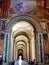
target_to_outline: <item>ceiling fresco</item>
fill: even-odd
[[[33,10],[34,10],[34,8],[37,4],[37,2],[36,1],[28,0],[13,0],[11,1],[10,12],[13,14],[24,14],[29,12]]]

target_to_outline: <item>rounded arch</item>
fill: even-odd
[[[40,23],[31,17],[28,16],[19,16],[12,19],[10,22],[7,24],[7,30],[10,31],[10,34],[12,32],[12,28],[17,22],[24,21],[28,22],[30,24],[34,27],[35,31],[37,31],[37,32],[42,32],[42,28],[41,28]],[[19,31],[19,33],[18,34],[16,34],[18,32],[16,31],[15,35],[14,35],[14,40],[16,37],[20,35],[25,35],[29,40],[30,43],[32,42],[32,40],[30,41],[30,34],[28,35],[26,34],[26,32],[23,31]],[[31,60],[33,60],[32,52],[31,52],[32,50],[29,49],[29,52],[28,52],[29,54],[28,55],[29,57],[27,58]],[[9,55],[11,56],[11,61],[13,57],[12,57],[12,54]],[[13,44],[13,41],[12,41],[11,45]],[[10,49],[12,50],[13,48],[12,47]],[[17,48],[20,49],[20,47]],[[33,55],[36,53],[33,53]],[[12,40],[13,38],[10,39]],[[12,37],[12,34],[11,37]],[[13,50],[12,53],[13,53]],[[29,56],[29,55],[31,55]],[[22,33],[23,32],[23,33]],[[30,45],[31,46],[31,45]],[[22,47],[21,48],[22,48]],[[29,47],[30,48],[30,47]],[[30,53],[31,53],[31,54]],[[31,57],[30,56],[31,56]],[[35,57],[34,58],[35,58]]]
[[[16,47],[20,46],[20,45],[24,47],[25,47],[24,44],[20,44],[16,45]]]
[[[18,49],[18,53],[23,53],[23,49]]]
[[[14,38],[16,38],[18,36],[22,35],[29,39],[30,39],[30,36],[28,32],[20,31],[22,32],[18,32],[18,34],[16,31],[16,35],[15,33]]]
[[[20,41],[16,41],[16,45],[18,42],[24,42],[26,46],[26,42],[23,40],[18,40]]]
[[[23,35],[18,35],[15,39],[16,42],[20,40],[28,41],[29,39],[28,40],[27,36]]]
[[[23,49],[18,49],[18,58],[21,54],[23,60]]]
[[[24,20],[22,21],[26,21],[33,25],[37,32],[40,31],[38,32],[42,32],[42,27],[41,29],[40,23],[31,17],[27,16],[21,16],[23,15],[16,17],[11,20],[7,25],[7,30],[11,30],[15,23],[16,24],[18,22]]]

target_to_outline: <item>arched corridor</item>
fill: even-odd
[[[6,48],[6,50],[4,49],[5,51],[4,51],[4,56],[3,56],[3,59],[5,62],[11,62],[14,61],[19,58],[18,57],[19,55],[22,55],[23,56],[23,59],[27,59],[28,61],[32,61],[35,60],[35,62],[43,63],[44,58],[43,58],[43,53],[42,52],[43,52],[43,47],[42,46],[43,45],[41,37],[42,37],[42,33],[39,32],[42,32],[42,28],[40,26],[40,24],[34,19],[28,16],[19,16],[19,17],[17,17],[12,20],[11,20],[11,22],[8,23],[6,32],[5,32],[5,43],[4,43],[6,46],[4,46]],[[41,48],[40,48],[40,43],[41,43]],[[41,39],[38,41],[39,38]],[[40,51],[40,49],[42,50]],[[7,52],[5,53],[5,51]],[[21,51],[21,50],[23,50]],[[22,52],[22,51],[24,51]],[[6,56],[5,55],[6,54]],[[40,42],[41,41],[41,42]],[[7,48],[6,47],[7,47]],[[20,51],[19,50],[20,50]],[[42,51],[42,52],[41,52]]]
[[[14,56],[15,57],[14,60],[16,60],[18,55],[18,50],[21,49],[23,50],[23,58],[33,61],[33,59],[35,59],[35,33],[34,33],[34,29],[33,26],[29,23],[25,21],[20,21],[14,25],[12,29],[12,33],[11,33],[12,38],[11,38],[11,46],[12,46],[12,42],[14,46],[14,48],[11,47],[11,51],[14,53]],[[12,54],[10,53],[11,56],[12,56],[11,59],[12,59],[13,56],[12,56]],[[14,49],[14,51],[12,49]],[[31,48],[32,48],[32,51]],[[12,41],[12,40],[14,40]],[[30,53],[32,53],[30,54]],[[14,48],[15,48],[15,49]]]
[[[32,65],[33,63],[37,64],[36,63],[40,65],[47,64],[49,64],[49,0],[0,0],[0,64],[6,65],[10,64],[8,65],[11,65],[16,62],[16,64],[18,60],[19,62],[20,63],[15,65],[21,65],[20,61],[26,62],[21,64],[26,64],[28,65],[29,62],[29,65]]]

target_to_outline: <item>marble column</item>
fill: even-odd
[[[14,62],[16,59],[16,45],[14,43]]]
[[[10,37],[10,33],[9,32],[5,32],[4,44],[4,49],[3,56],[3,60],[5,63],[9,61],[9,49]]]
[[[44,56],[43,45],[43,34],[42,33],[38,33],[38,45],[39,49],[38,47],[39,55],[39,63],[43,63],[44,61]]]
[[[14,44],[14,39],[11,33],[11,36],[10,41],[11,39],[10,48],[10,53],[9,51],[10,55],[10,62],[12,62],[14,60],[13,55],[14,57],[13,53],[14,55],[14,46],[13,42]]]
[[[35,42],[34,33],[32,33],[32,62],[35,58]]]
[[[29,61],[29,42],[27,42],[27,58]]]

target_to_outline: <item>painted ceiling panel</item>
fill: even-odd
[[[11,13],[16,14],[23,14],[28,12],[34,9],[34,8],[37,4],[37,2],[36,1],[28,0],[30,1],[26,0],[12,0],[11,2],[10,11]]]

